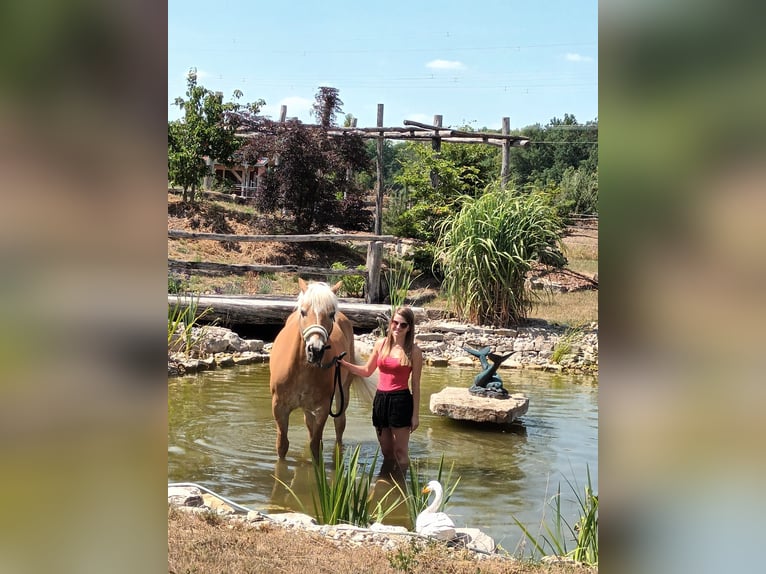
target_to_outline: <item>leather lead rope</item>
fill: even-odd
[[[335,366],[333,392],[330,398],[330,406],[329,415],[334,418],[336,418],[342,414],[343,414],[345,405],[345,398],[343,388],[341,382],[341,366],[338,361],[346,355],[345,351],[333,359],[333,362]],[[340,409],[334,414],[332,410],[332,407],[335,395],[335,389],[340,389]]]

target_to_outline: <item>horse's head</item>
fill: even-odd
[[[329,346],[329,341],[334,326],[337,309],[337,299],[335,294],[341,285],[341,281],[331,287],[325,283],[317,282],[307,283],[299,277],[299,283],[301,290],[298,300],[299,321],[300,329],[304,342],[307,359],[310,364],[320,365],[325,351]]]

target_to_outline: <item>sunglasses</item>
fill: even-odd
[[[407,328],[410,325],[406,322],[399,322],[397,321],[392,319],[391,322],[395,327]]]

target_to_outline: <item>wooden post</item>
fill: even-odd
[[[441,147],[441,137],[433,137],[431,141],[432,141],[432,150],[436,153],[434,154],[439,154]],[[436,189],[439,183],[438,173],[434,170],[431,170],[430,176],[432,188]],[[442,115],[434,115],[433,125],[440,127],[442,127]]]
[[[377,154],[376,163],[377,171],[376,194],[376,204],[374,226],[374,232],[377,236],[382,234],[382,215],[383,193],[383,151],[384,143],[383,130],[381,130],[377,138]],[[377,109],[377,127],[383,128],[383,118],[384,104],[378,104]]]
[[[374,241],[369,243],[368,247],[366,264],[367,268],[366,303],[371,304],[379,304],[382,300],[381,278],[382,252],[383,242],[379,241]]]
[[[511,142],[505,138],[502,143],[502,152],[501,177],[501,188],[504,190],[507,184],[509,175],[510,153]],[[510,118],[505,116],[502,120],[502,135],[509,135],[510,129]]]

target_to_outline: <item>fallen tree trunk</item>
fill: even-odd
[[[200,313],[206,309],[211,309],[204,316],[204,322],[217,321],[221,326],[238,325],[282,325],[296,306],[296,299],[275,299],[255,298],[248,296],[237,297],[233,296],[204,296],[196,297],[172,295],[168,294],[168,306],[186,308],[193,302]],[[355,327],[363,329],[373,329],[379,326],[378,319],[387,320],[391,312],[389,305],[347,302],[340,300],[339,308],[352,322]],[[426,320],[427,316],[423,308],[412,307],[418,321]]]

